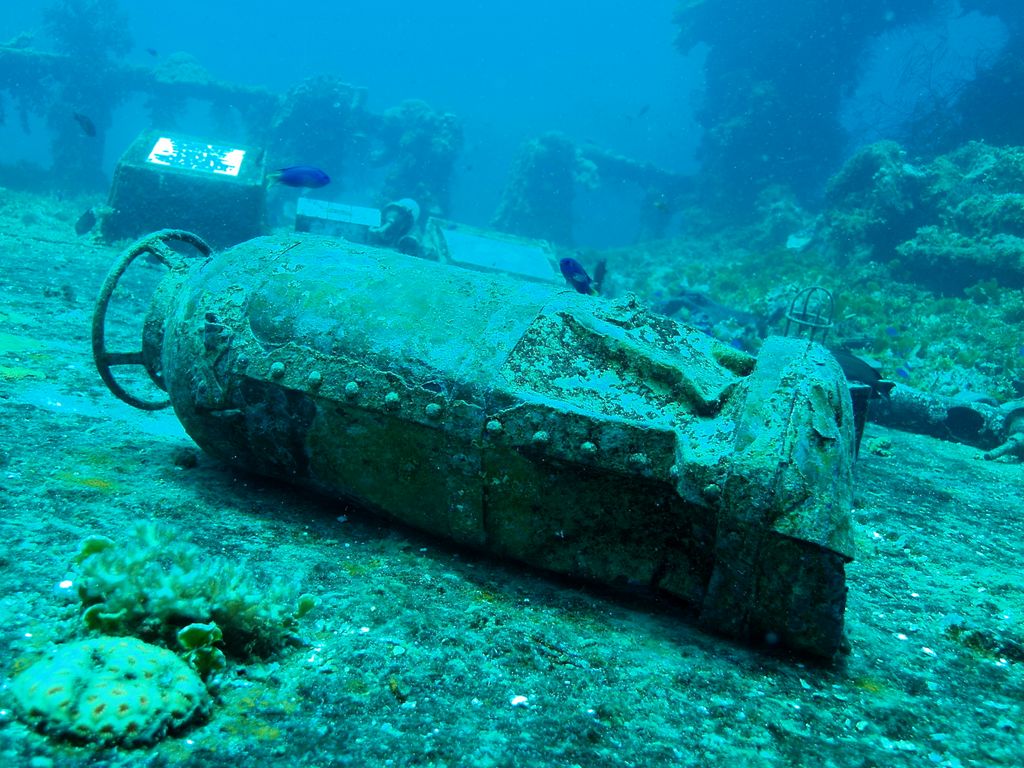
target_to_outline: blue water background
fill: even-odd
[[[675,171],[692,172],[699,133],[692,116],[692,94],[700,76],[699,55],[684,58],[674,46],[673,0],[646,0],[641,10],[636,4],[579,0],[455,1],[432,3],[310,0],[296,3],[256,2],[243,4],[194,0],[160,3],[131,0],[121,5],[129,13],[134,47],[126,61],[153,66],[150,47],[161,57],[181,50],[190,53],[216,78],[284,91],[311,76],[330,74],[369,90],[369,108],[380,112],[408,98],[424,99],[439,111],[452,111],[464,121],[465,145],[453,185],[452,216],[471,223],[485,223],[493,216],[514,155],[522,143],[551,129]],[[23,158],[46,162],[48,140],[46,126],[38,120],[31,136],[24,136],[15,117],[1,129],[7,162]],[[125,146],[147,125],[146,114],[137,103],[120,109],[106,138],[105,167],[109,174]],[[47,47],[41,14],[48,1],[12,7],[0,15],[0,41],[26,30],[38,33],[32,47]],[[185,128],[202,132],[206,115],[200,111]],[[607,232],[613,241],[628,234]]]
[[[456,113],[464,125],[465,145],[453,177],[450,217],[469,223],[486,225],[494,214],[515,155],[525,141],[549,131],[560,131],[581,144],[588,142],[671,171],[689,174],[697,171],[701,133],[695,114],[700,98],[705,47],[682,53],[674,43],[678,31],[672,17],[679,0],[645,0],[641,4],[608,0],[451,0],[427,3],[398,0],[385,4],[368,0],[234,3],[191,0],[163,3],[123,0],[134,44],[125,61],[148,66],[177,51],[191,53],[214,78],[286,91],[306,78],[327,73],[369,90],[369,109],[380,112],[407,99],[422,99],[438,110]],[[896,28],[877,39],[863,55],[861,83],[846,99],[842,117],[850,135],[850,152],[865,142],[898,136],[901,125],[927,100],[955,90],[999,50],[1006,36],[1001,21],[974,13],[963,16],[956,2],[950,2],[945,11],[925,24]],[[599,246],[631,243],[637,232],[636,211],[643,190],[619,188],[594,195],[583,189],[577,207],[577,244]],[[10,113],[0,132],[4,163],[28,159],[48,166],[50,134],[42,118],[34,116],[28,136]],[[131,140],[150,125],[140,99],[120,107],[105,138],[104,167],[108,175]],[[0,18],[0,41],[29,30],[33,48],[50,48],[42,19],[49,0],[7,4]],[[180,122],[179,129],[200,135],[214,129],[206,109],[197,109]],[[803,1],[774,2],[772,12],[748,22],[765,26],[785,17],[787,5]]]

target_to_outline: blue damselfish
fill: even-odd
[[[570,286],[580,293],[590,295],[596,295],[595,282],[586,271],[582,264],[574,258],[567,257],[560,259],[559,263],[560,271]]]
[[[287,167],[268,175],[268,177],[272,183],[278,183],[293,187],[317,188],[322,187],[330,183],[330,178],[324,171],[312,166],[299,165]]]

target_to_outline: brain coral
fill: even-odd
[[[142,746],[154,743],[166,734],[207,713],[210,705],[208,692],[196,672],[172,652],[129,637],[104,637],[62,645],[15,677],[10,685],[10,691],[22,715],[30,724],[55,736],[66,736],[106,745]]]

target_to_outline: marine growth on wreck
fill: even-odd
[[[0,761],[9,766],[645,766],[1014,766],[1024,764],[1024,612],[1021,474],[1024,439],[1024,22],[1013,0],[798,2],[652,0],[642,8],[612,3],[335,3],[153,6],[109,0],[50,0],[8,8],[0,19],[0,337],[0,582]]]

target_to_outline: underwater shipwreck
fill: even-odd
[[[423,765],[1017,765],[1024,757],[1020,728],[1024,685],[1022,465],[1024,446],[1024,135],[997,135],[983,108],[1007,82],[979,75],[951,106],[970,114],[945,133],[922,129],[844,151],[834,125],[845,63],[812,91],[779,56],[784,40],[760,40],[749,66],[736,69],[751,40],[729,38],[718,14],[740,1],[680,3],[678,47],[709,43],[702,172],[685,176],[554,131],[524,143],[490,222],[461,222],[449,199],[465,137],[460,118],[417,100],[373,112],[365,89],[332,76],[311,77],[283,93],[216,80],[186,53],[138,67],[122,60],[116,17],[50,23],[57,51],[16,39],[0,47],[1,114],[50,131],[51,166],[0,162],[0,383],[5,633],[0,748],[7,765]],[[634,244],[600,249],[573,245],[593,196],[605,195],[638,227]],[[121,147],[109,179],[103,168],[103,137],[125,102],[145,103],[149,124]],[[793,164],[762,164],[796,135],[816,137]],[[991,66],[1019,76],[1020,25],[1011,17],[1006,57]],[[823,105],[801,126],[791,120],[794,94]],[[201,104],[218,128],[197,132],[186,117]],[[741,106],[719,94],[739,77],[751,98]],[[826,4],[791,24],[833,24]],[[929,3],[908,3],[896,22],[919,20]],[[848,64],[854,48],[819,52]],[[851,41],[879,33],[865,20]]]

